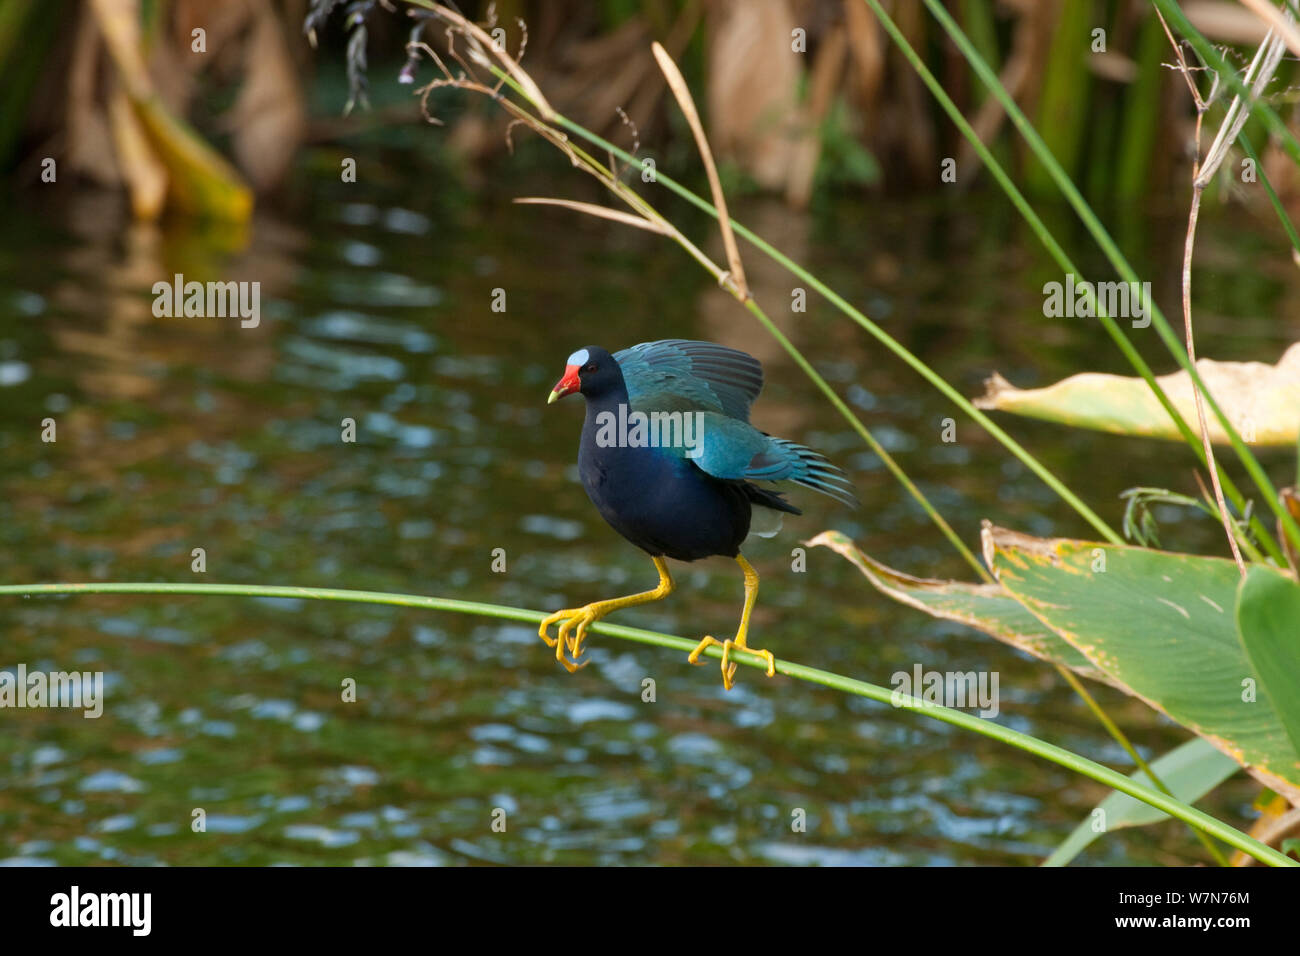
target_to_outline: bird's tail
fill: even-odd
[[[780,480],[789,480],[826,495],[854,508],[859,504],[851,482],[843,472],[823,455],[807,447],[788,440],[769,436],[768,441],[777,453],[772,457],[780,458],[786,472]],[[749,477],[762,479],[762,475],[751,472]]]
[[[745,492],[752,505],[756,505],[774,511],[798,515],[802,514],[801,510],[787,501],[781,493],[773,490],[767,489],[745,482],[743,486]]]

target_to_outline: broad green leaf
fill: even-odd
[[[974,584],[914,577],[881,564],[857,548],[847,535],[827,530],[806,543],[810,546],[825,546],[837,552],[854,564],[880,592],[893,599],[937,617],[973,627],[1039,659],[1066,666],[1083,676],[1114,685],[1114,681],[1096,667],[1081,653],[1054,633],[997,584]]]
[[[1182,435],[1142,378],[1083,372],[1041,389],[1021,390],[996,374],[986,382],[986,394],[973,402],[978,408],[999,410],[1059,423],[1120,434],[1181,441]],[[1197,370],[1230,421],[1248,443],[1262,445],[1294,445],[1300,432],[1300,342],[1290,346],[1275,367],[1260,362],[1221,362],[1205,359],[1197,361]],[[1186,421],[1195,423],[1197,418],[1190,376],[1183,370],[1156,378],[1172,403]],[[1212,442],[1226,444],[1228,440],[1216,416],[1208,415],[1208,428]]]
[[[1239,640],[1233,612],[1240,573],[1231,560],[1162,552],[1138,547],[1056,539],[1038,539],[986,525],[983,533],[985,558],[1006,591],[1124,688],[1206,739],[1247,768],[1258,780],[1300,805],[1300,759],[1267,686],[1259,678]]]
[[[1300,753],[1300,585],[1279,571],[1264,566],[1252,566],[1239,586],[1236,614],[1239,639],[1262,685],[1276,704],[1294,749]]]
[[[1160,779],[1178,799],[1191,805],[1242,767],[1202,738],[1193,738],[1149,764]],[[1049,867],[1065,866],[1102,834],[1129,827],[1144,826],[1168,818],[1168,814],[1125,794],[1113,790],[1042,864]],[[1149,786],[1154,786],[1145,772],[1140,770],[1130,775],[1131,779]],[[1105,815],[1099,819],[1104,825],[1102,832],[1093,828],[1098,809]]]

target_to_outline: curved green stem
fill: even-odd
[[[1300,866],[1297,862],[1208,814],[1093,761],[1058,746],[979,717],[937,705],[872,684],[798,664],[777,660],[775,666],[778,673],[920,714],[990,738],[1035,755],[1136,798],[1211,835],[1267,864],[1278,866]],[[546,615],[530,609],[431,596],[355,590],[263,585],[156,583],[91,583],[0,585],[0,595],[117,594],[217,595],[342,601],[441,610],[538,624]],[[600,622],[592,630],[611,637],[690,653],[699,642],[681,637]],[[732,648],[731,661],[763,670],[768,666],[762,657]],[[703,652],[708,656],[721,659],[721,648],[711,646]]]

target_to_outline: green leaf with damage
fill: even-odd
[[[1300,752],[1290,738],[1278,704],[1239,641],[1234,613],[1240,572],[1231,560],[1157,551],[1140,547],[1032,537],[985,525],[984,557],[1005,589],[1047,626],[1130,692],[1206,739],[1247,768],[1258,780],[1300,805]]]
[[[998,584],[979,584],[914,577],[880,563],[859,549],[846,534],[826,530],[805,544],[828,547],[852,562],[875,588],[890,598],[936,617],[967,625],[1044,661],[1065,666],[1085,677],[1114,685],[1113,681],[1076,649],[1055,634]]]

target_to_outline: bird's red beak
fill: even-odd
[[[579,377],[579,365],[567,365],[564,375],[551,392],[548,399],[548,404],[554,403],[558,399],[566,395],[580,390],[581,384]]]

